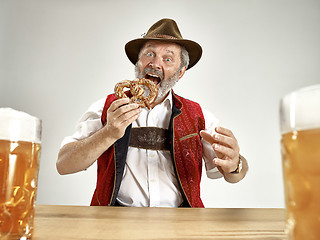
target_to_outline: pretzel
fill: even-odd
[[[146,107],[151,110],[151,105],[155,100],[157,96],[158,91],[158,87],[157,86],[153,81],[146,79],[142,78],[138,78],[138,79],[130,81],[131,80],[125,80],[120,82],[116,84],[114,89],[116,97],[119,99],[122,98],[130,98],[132,102],[138,103],[137,104],[141,107]],[[132,95],[131,99],[124,91],[124,88],[129,88]],[[145,87],[149,89],[149,93],[146,97],[145,91]]]

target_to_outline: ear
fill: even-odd
[[[185,72],[187,68],[187,66],[185,66],[182,68],[181,69],[179,72],[179,79],[181,79]]]

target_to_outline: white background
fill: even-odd
[[[249,161],[250,169],[246,178],[238,184],[229,184],[222,179],[209,181],[203,174],[202,197],[206,207],[284,207],[278,116],[278,107],[281,96],[295,89],[320,82],[320,1],[304,0],[212,0],[184,1],[174,0],[153,1],[51,0],[0,0],[0,106],[13,108],[27,112],[43,119],[43,140],[37,204],[48,204],[89,205],[96,181],[96,164],[84,172],[66,176],[61,176],[57,173],[55,165],[61,141],[65,136],[73,133],[77,121],[90,104],[112,92],[115,82],[134,77],[134,68],[125,55],[124,46],[128,41],[139,37],[148,30],[153,23],[164,17],[176,19],[184,38],[191,39],[199,43],[204,48],[203,57],[197,65],[187,72],[174,89],[177,93],[200,103],[220,119],[222,125],[233,130],[240,144],[241,152]]]

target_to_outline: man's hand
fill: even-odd
[[[214,163],[217,165],[219,170],[225,173],[230,173],[236,170],[238,165],[240,156],[239,152],[240,150],[237,139],[236,139],[231,130],[221,127],[216,127],[215,129],[216,133],[212,135],[204,131],[201,131],[200,134],[203,139],[209,142],[212,146],[218,158],[213,159]]]
[[[126,98],[122,98],[122,99],[115,100],[110,106],[108,110],[107,111],[107,116],[105,128],[110,135],[109,136],[113,138],[115,141],[122,137],[124,135],[126,128],[138,118],[141,111],[141,108],[135,103],[130,103],[130,99]]]
[[[117,140],[123,136],[127,127],[138,118],[141,111],[141,108],[136,104],[130,103],[130,99],[120,99],[116,100],[112,103],[107,111],[107,118],[105,126],[88,137],[65,145],[60,149],[57,164],[57,169],[60,174],[68,174],[80,171],[86,169],[94,163],[98,157],[117,141]]]

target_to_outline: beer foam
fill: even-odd
[[[11,141],[26,141],[40,143],[41,141],[41,120],[27,113],[20,111],[15,110],[11,108],[0,108],[0,139],[10,140]]]
[[[311,129],[320,128],[320,111],[318,110],[320,105],[320,84],[311,86],[305,87],[288,94],[281,99],[280,106],[280,128],[282,134],[296,130],[304,130]]]

